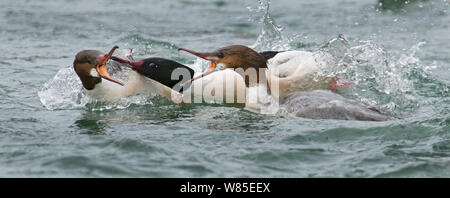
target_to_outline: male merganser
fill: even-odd
[[[302,78],[311,73],[315,69],[310,69],[305,65],[298,68],[290,75],[284,78],[272,75],[268,69],[267,60],[263,55],[245,46],[239,45],[232,45],[207,53],[201,53],[182,48],[180,50],[186,51],[201,58],[211,61],[211,64],[203,74],[192,79],[191,82],[209,75],[213,73],[216,68],[222,70],[227,69],[240,69],[244,71],[252,68],[256,73],[256,81],[250,81],[251,77],[243,73],[239,73],[244,80],[247,87],[252,84],[260,86],[268,86],[267,88],[274,97],[279,98],[279,102],[289,114],[301,117],[321,119],[341,119],[364,120],[381,121],[389,119],[389,116],[384,115],[380,112],[344,98],[337,94],[330,91],[319,90],[298,92],[295,88],[292,83],[304,82]],[[279,88],[273,89],[273,84],[278,84]]]
[[[171,60],[160,58],[147,58],[139,61],[125,60],[125,59],[113,56],[111,59],[118,62],[128,64],[129,67],[143,76],[159,82],[170,88],[172,88],[174,93],[178,93],[177,98],[170,98],[175,95],[165,95],[173,101],[182,99],[182,103],[203,102],[216,102],[217,97],[224,96],[223,101],[228,100],[224,97],[232,95],[237,96],[240,94],[234,93],[227,93],[227,89],[223,89],[223,93],[219,94],[216,89],[211,91],[216,92],[212,98],[203,97],[204,90],[214,86],[215,85],[226,87],[225,78],[235,77],[232,80],[236,81],[235,85],[243,85],[228,90],[244,90],[244,91],[239,91],[244,94],[243,96],[244,100],[241,101],[236,98],[233,98],[234,104],[245,104],[245,88],[245,83],[241,80],[242,78],[233,71],[228,70],[215,73],[204,78],[200,81],[196,81],[195,83],[190,83],[194,76],[200,75],[199,73],[195,73],[194,70],[187,66]],[[191,98],[200,98],[202,101],[195,100],[194,102]],[[193,96],[189,98],[183,96]]]
[[[130,66],[133,70],[146,77],[156,81],[168,87],[178,91],[182,92],[184,87],[180,86],[184,83],[192,78],[194,74],[194,70],[184,65],[172,60],[161,58],[154,57],[152,58],[148,58],[138,61],[132,61],[113,56],[111,59],[117,61],[121,63],[125,63]],[[176,71],[182,74],[186,74],[186,78],[176,78],[179,76],[175,76],[175,71]]]
[[[110,52],[104,55],[99,51],[95,50],[83,50],[76,54],[73,65],[76,73],[81,81],[83,86],[87,91],[88,96],[96,100],[109,101],[114,101],[124,97],[150,92],[155,94],[164,96],[179,104],[177,97],[181,98],[180,94],[172,89],[172,84],[175,82],[182,83],[182,80],[166,81],[167,77],[163,75],[167,73],[165,66],[160,69],[153,67],[147,67],[153,65],[148,61],[141,65],[144,70],[136,69],[136,67],[129,71],[128,81],[125,84],[119,81],[110,76],[107,67],[110,69],[115,64],[107,64],[114,52],[119,47],[115,46],[110,51]],[[146,71],[150,71],[154,69],[156,74],[162,75],[163,78],[159,78],[152,76],[153,78],[144,77],[141,73],[145,73]],[[120,60],[122,62],[134,63],[134,65],[138,65],[142,62],[133,62],[132,57],[114,57],[115,60]],[[152,60],[159,65],[163,65],[168,62],[172,62],[170,60],[160,59],[157,58]],[[184,68],[186,66],[177,65],[169,69],[175,69],[179,67]],[[121,71],[120,66],[113,69]]]

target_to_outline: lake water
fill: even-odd
[[[0,177],[450,177],[450,17],[448,0],[410,1],[397,4],[388,4],[374,0],[294,1],[282,0],[272,1],[269,8],[267,1],[215,1],[201,0],[156,1],[70,0],[61,1],[1,0],[0,6]],[[178,46],[207,52],[233,43],[247,45],[259,50],[299,50],[314,51],[340,33],[350,42],[348,47],[335,40],[328,49],[336,61],[332,67],[358,86],[341,92],[345,97],[388,110],[401,119],[384,122],[372,122],[304,119],[295,117],[256,114],[235,106],[199,104],[179,106],[173,105],[161,98],[129,97],[112,104],[89,101],[72,69],[73,56],[82,49],[94,49],[106,52],[114,45],[135,50],[135,58],[162,57],[178,61],[200,71],[208,66],[207,62],[177,51]]]

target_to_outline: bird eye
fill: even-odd
[[[224,56],[222,52],[218,52],[217,57],[219,58],[223,58]]]

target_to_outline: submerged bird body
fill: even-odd
[[[374,108],[367,107],[354,101],[345,98],[338,94],[325,90],[313,90],[315,91],[301,92],[297,92],[279,100],[283,110],[288,114],[300,117],[315,119],[325,119],[348,120],[377,121],[382,121],[389,120],[390,117],[380,112]]]

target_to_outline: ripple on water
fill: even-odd
[[[91,0],[74,1],[28,2],[7,0],[1,2],[0,11],[5,17],[0,19],[1,42],[7,46],[0,56],[1,73],[6,75],[0,81],[0,176],[53,177],[233,177],[450,177],[450,120],[448,72],[449,61],[447,44],[441,40],[448,31],[448,15],[443,14],[442,2],[420,1],[427,9],[412,9],[408,6],[393,12],[379,12],[374,2],[354,1],[341,8],[336,3],[277,1],[271,4],[275,14],[271,16],[267,1],[259,1],[258,8],[250,9],[251,14],[258,15],[255,20],[249,22],[245,7],[238,3],[180,1],[150,5],[143,1],[132,4],[116,1],[100,6],[85,7]],[[332,59],[327,71],[358,85],[340,93],[346,97],[398,113],[401,119],[381,123],[325,120],[310,120],[293,117],[260,115],[235,107],[220,105],[187,105],[180,107],[158,98],[148,100],[144,96],[130,97],[112,104],[89,100],[71,66],[73,54],[84,48],[107,49],[113,44],[136,48],[137,59],[156,56],[177,60],[200,71],[208,67],[208,62],[176,51],[178,44],[200,50],[213,49],[221,45],[251,43],[256,40],[253,46],[256,50],[310,50]],[[348,37],[348,46],[336,40],[327,48],[317,51],[320,45],[341,30]],[[279,19],[294,35],[287,35],[274,19]],[[219,27],[226,18],[227,27]],[[186,10],[194,11],[186,17]],[[44,86],[39,90],[32,89],[38,86]],[[360,24],[347,26],[355,21]],[[298,12],[297,6],[305,8]],[[304,20],[297,20],[301,14]]]
[[[114,176],[125,176],[130,174],[125,167],[116,164],[112,164],[107,162],[100,162],[100,160],[94,160],[90,157],[82,156],[73,155],[75,156],[71,156],[59,157],[48,161],[42,164],[42,166],[47,167],[57,167],[55,168],[66,170],[67,172],[62,174],[70,173],[69,175],[83,176],[84,177],[88,175],[91,177]]]
[[[450,176],[450,164],[449,162],[437,163],[433,163],[421,162],[419,163],[407,163],[404,165],[398,167],[400,168],[395,168],[395,170],[389,171],[377,175],[374,177],[383,177],[381,178],[391,177],[395,178],[402,177],[409,177],[413,178],[422,177],[441,177],[445,178]]]
[[[167,154],[169,153],[164,150],[165,149],[159,148],[147,142],[140,140],[128,138],[124,138],[122,139],[111,142],[112,143],[108,146],[111,146],[117,149],[127,152],[133,152],[152,153],[158,153]]]
[[[450,140],[444,140],[433,144],[432,147],[434,151],[439,152],[445,152],[450,153]],[[448,155],[450,155],[449,153]]]

